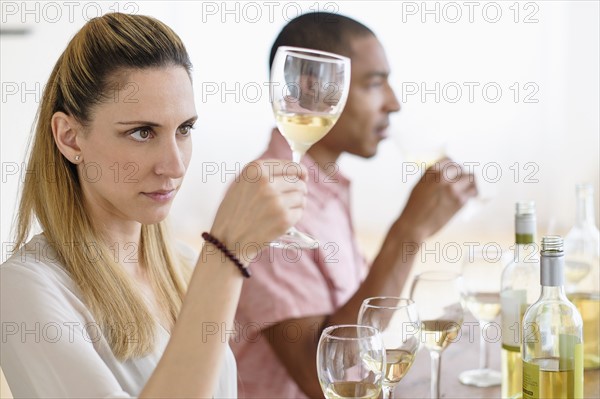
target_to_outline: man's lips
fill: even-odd
[[[375,131],[378,137],[382,139],[384,139],[388,137],[388,129],[389,125],[383,125],[385,126],[378,127]]]

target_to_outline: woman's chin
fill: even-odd
[[[169,215],[170,207],[166,209],[157,210],[153,212],[149,212],[140,216],[137,220],[139,223],[146,225],[156,224],[161,222],[165,220]]]

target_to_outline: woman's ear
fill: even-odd
[[[56,112],[52,117],[51,124],[54,140],[60,152],[71,162],[78,165],[82,160],[83,157],[79,146],[77,142],[77,135],[81,133],[81,125],[73,117],[68,115],[63,112]]]

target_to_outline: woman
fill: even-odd
[[[256,250],[282,234],[300,218],[305,199],[305,171],[257,162],[251,166],[253,178],[259,171],[260,179],[239,179],[226,193],[198,262],[191,263],[176,253],[163,224],[191,159],[191,133],[196,117],[188,54],[176,33],[154,18],[114,13],[91,20],[75,35],[53,69],[41,102],[31,151],[19,209],[16,242],[18,250],[0,267],[2,340],[1,365],[15,397],[236,397],[235,363],[227,343],[246,270],[239,261],[242,254],[251,258]],[[44,230],[24,246],[35,220]]]

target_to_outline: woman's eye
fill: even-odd
[[[179,133],[184,136],[185,136],[189,135],[194,128],[194,126],[192,125],[186,125],[179,128]]]
[[[142,128],[136,130],[129,135],[135,140],[138,141],[146,141],[150,138],[151,134],[150,130],[146,128]]]

